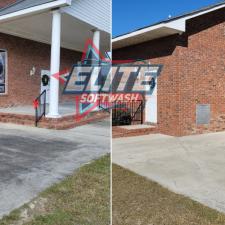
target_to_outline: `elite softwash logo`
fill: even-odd
[[[103,65],[74,65],[66,84],[64,91],[64,94],[74,94],[78,95],[83,94],[116,93],[134,93],[150,95],[154,89],[156,83],[156,79],[159,75],[161,70],[161,65],[137,65],[133,64],[129,65]]]
[[[113,61],[107,56],[102,56],[98,49],[94,45],[89,39],[86,44],[81,63],[73,66],[69,76],[67,76],[66,83],[62,94],[71,94],[75,95],[76,103],[76,118],[77,120],[81,119],[91,112],[103,105],[107,106],[109,108],[113,108],[113,103],[120,101],[136,101],[144,98],[143,96],[152,94],[155,88],[158,76],[159,76],[162,69],[162,65],[142,64],[134,60],[121,60]]]

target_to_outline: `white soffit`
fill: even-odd
[[[197,17],[210,12],[220,9],[225,7],[225,3],[219,5],[206,10],[201,11],[181,17],[173,19],[151,26],[142,29],[123,35],[116,37],[112,39],[112,49],[116,49],[141,43],[159,38],[168,36],[170,35],[182,33],[186,31],[186,21],[192,18]]]
[[[41,13],[55,8],[58,8],[71,5],[71,0],[59,0],[51,2],[43,4],[42,4],[28,8],[17,11],[7,14],[0,16],[0,23],[2,23],[17,19],[23,17],[27,16]]]
[[[169,26],[163,25],[162,24],[143,29],[133,32],[129,34],[118,37],[112,40],[112,45],[113,49],[115,49],[128,46],[133,45],[147,41],[175,34],[185,32],[185,24],[183,21],[179,27],[179,29],[174,27],[173,25]]]
[[[11,35],[39,42],[45,43],[51,45],[51,33],[52,29],[51,25],[52,21],[52,13],[48,11],[40,14],[36,14],[25,17],[20,18],[16,20],[9,21],[1,24],[0,28],[0,32]],[[82,21],[67,14],[63,13],[62,18],[61,47],[69,49],[79,51],[83,51],[87,39],[92,39],[93,35],[92,29],[93,31],[94,27],[89,24],[85,23]],[[110,51],[110,35],[105,32],[101,32],[101,47],[102,51]]]
[[[0,16],[0,32],[11,35],[47,44],[51,44],[51,33],[52,29],[51,25],[52,21],[52,16],[51,9],[62,7],[71,3],[71,0],[59,0],[48,3],[40,5],[8,14]],[[87,39],[92,39],[93,35],[92,31],[95,27],[68,14],[62,12],[62,23],[61,42],[61,46],[64,48],[79,51],[83,51]],[[102,52],[110,50],[110,35],[106,32],[101,31],[101,48]]]

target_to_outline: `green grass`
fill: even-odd
[[[21,220],[23,225],[106,225],[110,224],[110,156],[106,156],[98,160],[81,168],[72,175],[68,177],[60,183],[52,186],[42,193],[40,195],[37,199],[33,200],[30,204],[26,205],[19,209],[14,211],[8,216],[3,218],[0,222],[1,225],[17,224],[21,224]],[[28,215],[25,220],[23,219],[24,210]],[[34,207],[29,206],[33,203]]]
[[[225,225],[225,215],[207,207],[199,203],[181,195],[176,194],[164,188],[158,184],[125,169],[116,165],[113,165],[112,170],[113,185],[112,189],[113,195],[112,201],[113,205],[113,213],[112,217],[113,225]]]

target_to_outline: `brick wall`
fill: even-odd
[[[6,7],[7,5],[15,3],[17,0],[0,0],[0,8]]]
[[[50,64],[50,45],[40,43],[0,33],[0,49],[5,49],[8,53],[8,94],[6,95],[0,96],[0,107],[5,106],[9,106],[27,104],[25,105],[32,104],[33,100],[40,94],[41,78],[40,71],[43,69],[49,70]],[[61,54],[61,69],[70,68],[77,61],[81,60],[81,53],[69,50],[62,49]],[[36,68],[36,74],[30,77],[30,71],[34,65]],[[72,96],[65,97],[60,96],[60,99],[70,99]],[[61,85],[61,90],[63,87]]]
[[[175,35],[120,49],[113,51],[113,59],[140,59],[148,60],[152,63],[159,63],[164,65],[163,71],[158,80],[158,126],[161,133],[178,136],[214,131],[225,130],[225,36],[225,10],[221,9],[194,19],[187,21],[187,32],[182,35]],[[196,104],[210,104],[211,108],[211,120],[209,125],[199,126],[196,125]]]

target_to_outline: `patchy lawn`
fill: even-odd
[[[113,225],[225,225],[225,215],[202,205],[188,198],[169,191],[156,183],[150,181],[145,178],[135,174],[116,165],[113,165],[113,172],[112,176],[113,180],[113,216],[112,214]]]
[[[110,225],[110,157],[106,156],[89,164],[81,168],[71,176],[66,178],[64,181],[51,187],[42,193],[38,197],[28,204],[23,206],[22,208],[14,211],[8,216],[0,220],[0,225]]]

